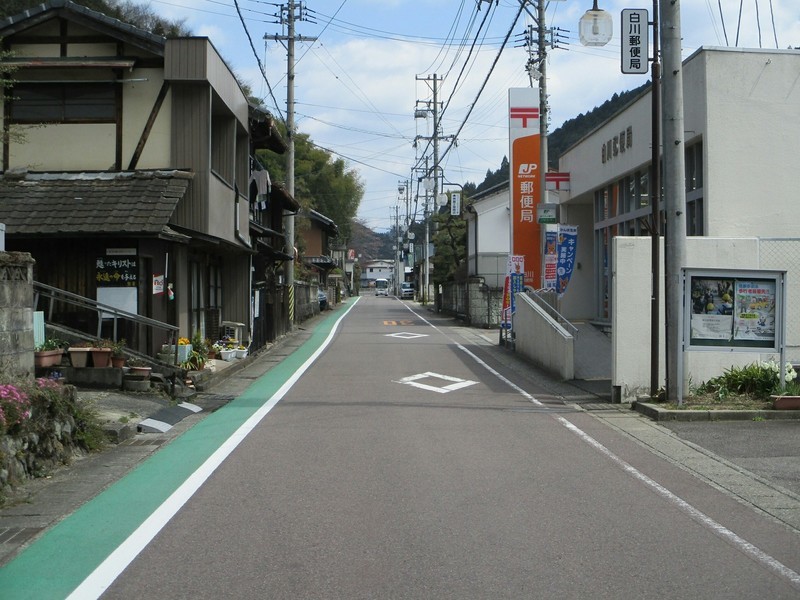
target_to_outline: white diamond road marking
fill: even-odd
[[[467,387],[476,384],[477,382],[439,374],[431,372],[426,372],[420,374],[409,376],[401,379],[397,383],[409,385],[422,389],[439,393],[446,393]],[[452,382],[451,384],[441,387],[419,383],[419,379],[425,379],[427,378],[436,378]]]
[[[428,334],[424,334],[405,332],[398,332],[400,333],[386,334],[387,337],[392,337],[402,339],[413,339],[423,337],[428,337]]]

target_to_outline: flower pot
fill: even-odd
[[[220,352],[222,360],[225,361],[232,361],[235,357],[236,351],[232,349],[230,350],[223,350]]]
[[[237,358],[241,359],[246,357],[248,353],[248,349],[236,349],[236,358]]]
[[[63,349],[57,349],[53,350],[47,350],[34,352],[34,361],[35,367],[49,367],[59,365],[62,359],[63,353]]]
[[[133,366],[127,368],[129,369],[127,375],[144,379],[149,379],[151,374],[151,367]]]
[[[87,347],[78,347],[74,348],[70,347],[68,350],[69,355],[72,366],[78,368],[87,366],[89,353],[91,349]]]
[[[785,395],[781,396],[772,396],[773,402],[773,409],[778,410],[800,410],[800,396],[792,396]]]
[[[126,360],[126,356],[115,356],[111,355],[111,366],[114,368],[122,368],[125,364]]]
[[[91,351],[92,356],[93,366],[97,368],[107,368],[111,366],[111,348],[92,348]]]
[[[191,354],[192,350],[192,344],[187,344],[185,345],[178,345],[177,349],[178,351],[177,362],[179,364],[186,361]]]

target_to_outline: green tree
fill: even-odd
[[[339,239],[346,243],[352,237],[352,222],[356,215],[362,197],[364,188],[356,171],[348,168],[345,161],[316,146],[307,134],[296,134],[295,139],[295,185],[294,196],[304,209],[313,209],[331,219],[336,223],[339,229]],[[257,155],[260,161],[268,170],[273,181],[286,182],[286,156],[268,152],[261,152]],[[285,129],[279,124],[282,133],[285,137]]]
[[[441,212],[434,214],[432,218],[432,225],[435,230],[431,238],[435,248],[435,253],[431,259],[434,265],[433,280],[436,285],[465,277],[467,236],[466,220],[459,216],[452,216],[447,208]],[[466,204],[467,201],[465,197],[462,201]]]

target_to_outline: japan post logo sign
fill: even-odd
[[[537,208],[540,202],[540,159],[540,130],[538,88],[510,88],[509,93],[509,128],[510,156],[509,169],[511,214],[510,235],[510,255],[521,256],[524,266],[524,285],[539,289],[542,285],[541,229],[537,221]]]

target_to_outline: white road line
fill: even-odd
[[[285,395],[330,344],[341,322],[357,303],[358,298],[336,321],[327,337],[321,345],[293,374],[268,401],[264,404],[246,421],[177,489],[111,554],[68,596],[68,600],[85,600],[98,598],[145,548],[181,508],[258,424]]]
[[[619,457],[588,434],[562,416],[553,416],[560,424],[615,463],[631,476],[652,489],[658,494],[697,522],[709,529],[716,535],[728,542],[743,553],[780,577],[786,580],[795,588],[800,590],[800,575],[793,570],[725,527]],[[427,324],[447,337],[461,350],[496,377],[508,385],[522,396],[537,406],[544,406],[544,404],[499,373],[476,355],[418,314],[414,313]]]
[[[774,558],[739,536],[716,521],[632,466],[565,418],[557,415],[556,419],[565,427],[618,465],[629,474],[652,489],[658,494],[687,514],[695,521],[708,528],[714,533],[728,542],[745,554],[778,575],[788,580],[795,588],[800,589],[800,575]]]

